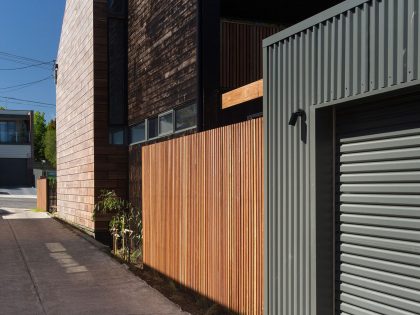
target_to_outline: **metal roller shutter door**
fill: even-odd
[[[26,186],[28,186],[28,159],[18,159],[4,158],[0,160],[0,187]]]
[[[339,153],[338,166],[339,191],[338,204],[339,243],[338,272],[338,314],[420,314],[420,128],[403,129],[404,125],[414,126],[420,116],[412,117],[412,110],[417,111],[420,105],[417,101],[409,105],[391,110],[380,119],[369,118],[369,113],[363,116],[361,112],[355,116],[337,113],[337,149]],[[377,130],[392,130],[385,132],[377,132]],[[368,126],[374,126],[375,130],[370,130]],[[404,122],[404,115],[408,119]]]

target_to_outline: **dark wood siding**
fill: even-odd
[[[142,144],[137,144],[129,147],[129,199],[132,204],[137,207],[141,207],[141,171],[142,173],[141,164],[141,154]]]
[[[222,20],[221,23],[221,46],[220,50],[221,58],[221,63],[220,84],[222,93],[236,88],[258,80],[262,78],[262,43],[263,39],[282,30],[278,26]]]
[[[176,0],[172,1],[160,0],[129,0],[128,35],[128,119],[129,125],[136,123],[146,118],[189,102],[196,102],[197,96],[197,22],[197,0]]]
[[[108,10],[107,1],[103,0],[95,0],[94,5],[94,83],[94,156],[95,203],[102,190],[107,189],[115,190],[120,197],[127,198],[128,180],[128,159],[127,146],[123,145],[110,145],[108,134],[108,113],[109,109],[108,104],[108,35],[107,20]],[[95,229],[97,233],[108,229],[108,223],[98,219],[95,223]]]

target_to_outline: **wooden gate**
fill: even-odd
[[[241,123],[147,146],[142,149],[142,180],[144,243],[144,260],[145,264],[206,297],[236,312],[250,314],[262,314],[263,304],[263,159],[262,118]]]

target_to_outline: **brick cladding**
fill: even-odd
[[[93,73],[94,69],[93,58],[93,1],[67,0],[57,60],[59,67],[56,91],[57,102],[57,208],[59,216],[66,221],[83,226],[93,231],[94,225],[92,218],[92,214],[94,203],[94,99]]]
[[[137,123],[144,119],[191,101],[196,101],[197,95],[197,0],[129,0],[128,37],[128,124]]]
[[[59,67],[56,91],[57,97],[57,213],[62,219],[79,226],[92,233],[98,230],[98,222],[95,223],[92,216],[95,202],[101,189],[116,189],[124,198],[126,193],[127,173],[127,147],[108,145],[107,110],[107,71],[106,0],[67,0],[62,29],[57,61]]]

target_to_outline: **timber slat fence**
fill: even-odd
[[[48,209],[48,180],[45,178],[39,178],[41,179],[37,179],[37,209],[44,210],[42,211],[47,211]]]
[[[52,213],[56,211],[57,203],[57,188],[56,179],[39,178],[41,179],[37,179],[37,209],[50,212]]]
[[[144,263],[187,287],[236,312],[248,314],[262,314],[263,306],[263,154],[262,118],[147,146],[142,149],[142,164],[144,256]]]

